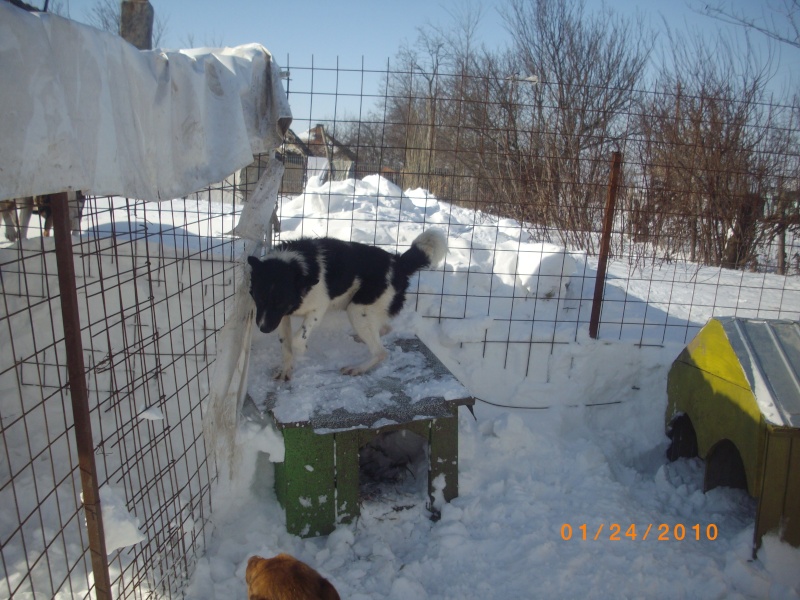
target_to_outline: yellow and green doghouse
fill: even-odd
[[[668,378],[667,432],[672,441],[667,453],[669,459],[697,456],[705,460],[704,491],[721,485],[746,489],[758,501],[753,544],[754,556],[764,533],[776,531],[781,539],[796,547],[800,545],[800,324],[794,321],[734,318],[712,318],[673,362]]]

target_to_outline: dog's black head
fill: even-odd
[[[269,333],[275,330],[283,317],[291,314],[300,307],[303,297],[311,287],[304,282],[304,271],[298,263],[274,258],[262,261],[250,255],[248,262],[251,268],[251,278],[250,293],[256,304],[256,322],[262,332]]]

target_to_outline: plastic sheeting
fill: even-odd
[[[239,418],[246,393],[255,307],[249,293],[250,269],[243,260],[236,265],[236,292],[233,309],[218,336],[216,358],[211,380],[210,401],[203,424],[207,443],[214,449],[218,459],[217,466],[231,477],[237,472],[238,460],[236,441]],[[272,157],[243,209],[234,233],[246,241],[242,256],[259,255],[263,247],[263,239],[271,239],[270,223],[277,201],[277,197],[284,169],[283,163]]]
[[[279,146],[292,118],[281,83],[279,70],[266,48],[256,44],[233,48],[168,51],[140,51],[117,36],[51,14],[27,12],[0,1],[0,193],[0,199],[77,190],[96,195],[117,195],[152,201],[181,197],[220,180],[250,163],[254,154],[271,151]]]
[[[279,69],[266,49],[257,44],[216,50],[140,51],[118,37],[51,14],[29,13],[0,1],[0,199],[77,190],[94,195],[114,195],[150,201],[165,200],[183,196],[221,180],[252,162],[254,154],[270,153],[279,146],[291,122],[291,112],[281,84]],[[243,259],[236,264],[237,291],[234,306],[218,336],[217,353],[210,391],[210,407],[203,426],[211,447],[217,452],[220,466],[235,468],[235,444],[239,411],[246,389],[254,306],[249,296],[249,271]],[[245,240],[244,256],[259,253],[268,235],[284,165],[273,158],[244,207],[234,233]]]

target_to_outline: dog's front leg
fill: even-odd
[[[276,373],[274,377],[277,380],[287,381],[291,379],[293,368],[292,330],[290,317],[287,315],[282,318],[278,327],[279,337],[281,343],[283,360],[282,367]]]
[[[304,319],[300,328],[293,336],[293,343],[294,352],[299,356],[305,353],[310,335],[313,330],[319,323],[324,313],[322,310],[313,310],[305,315]]]

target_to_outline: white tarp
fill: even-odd
[[[236,443],[239,417],[246,391],[255,308],[249,293],[249,269],[243,260],[236,265],[235,277],[237,282],[234,306],[219,334],[214,369],[211,379],[210,400],[204,419],[204,431],[209,447],[213,448],[217,457],[217,466],[232,478],[237,471],[239,460]],[[270,222],[276,203],[284,167],[273,155],[269,160],[265,170],[243,209],[234,233],[245,241],[243,256],[260,255],[266,231],[266,241],[271,239]]]
[[[119,37],[51,14],[26,12],[0,0],[0,199],[75,190],[96,195],[117,195],[146,200],[162,200],[183,196],[224,178],[253,161],[254,154],[277,149],[291,121],[291,113],[280,80],[279,70],[265,47],[255,44],[233,48],[169,51],[140,51]]]
[[[256,44],[216,50],[140,51],[118,37],[51,14],[29,13],[0,0],[0,200],[76,189],[95,196],[114,195],[152,201],[181,197],[222,179],[253,162],[253,154],[270,153],[279,146],[291,122],[291,112],[280,79],[279,69],[266,49]],[[254,303],[249,296],[248,273],[243,260],[236,265],[237,291],[234,306],[219,336],[209,409],[204,424],[212,448],[216,448],[222,466],[234,463],[237,413],[246,389]],[[268,233],[284,166],[273,157],[246,204],[234,233],[245,240],[244,256],[259,253]]]

